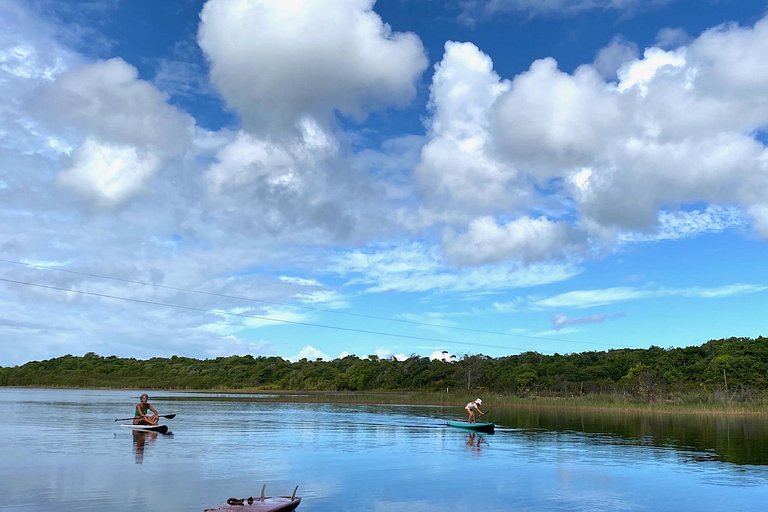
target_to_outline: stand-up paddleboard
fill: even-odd
[[[453,427],[485,432],[493,432],[495,429],[495,424],[491,422],[477,422],[471,423],[463,421],[448,421],[446,425]]]
[[[168,425],[152,425],[130,424],[122,424],[121,427],[129,428],[136,431],[157,432],[165,435],[168,431]]]

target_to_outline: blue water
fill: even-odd
[[[194,399],[195,395],[167,392],[150,392],[150,400],[163,414],[176,413],[176,419],[166,421],[174,435],[134,434],[113,419],[131,416],[140,391],[0,389],[2,460],[0,467],[0,511],[198,511],[225,502],[228,497],[258,496],[264,483],[269,495],[290,495],[297,484],[303,500],[298,512],[343,511],[729,511],[763,511],[768,507],[768,459],[737,465],[715,450],[616,434],[554,427],[536,428],[506,424],[493,435],[474,434],[444,426],[445,419],[460,417],[461,408],[414,406],[362,406],[231,401],[223,394],[220,400]]]

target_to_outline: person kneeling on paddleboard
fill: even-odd
[[[468,416],[468,423],[476,423],[475,414],[475,410],[481,415],[485,414],[480,410],[479,406],[482,405],[482,401],[479,397],[474,401],[469,403],[464,407],[467,412]]]
[[[159,413],[148,401],[148,395],[145,393],[140,396],[140,403],[136,405],[134,418],[133,420],[133,424],[140,425],[157,425],[159,420]],[[147,414],[151,411],[152,414]]]

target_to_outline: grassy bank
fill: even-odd
[[[352,404],[413,405],[430,405],[463,408],[464,404],[478,397],[482,397],[486,408],[568,409],[590,411],[605,411],[635,413],[654,413],[738,415],[768,415],[768,398],[760,397],[747,402],[718,401],[713,398],[691,395],[649,402],[637,401],[623,395],[589,395],[569,397],[539,396],[524,397],[495,393],[460,393],[416,392],[329,392],[246,389],[197,390],[196,394],[208,395],[210,399],[249,402],[317,403]],[[192,397],[167,396],[162,398],[168,400],[200,400],[200,396]],[[160,391],[155,393],[154,398],[160,398]]]

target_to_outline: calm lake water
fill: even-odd
[[[174,435],[134,434],[113,419],[131,416],[139,391],[0,389],[2,460],[0,467],[0,511],[198,511],[225,502],[228,497],[258,496],[264,483],[269,495],[289,495],[297,484],[303,501],[298,512],[355,511],[554,511],[764,511],[768,506],[768,430],[762,419],[661,416],[657,417],[518,411],[498,412],[488,400],[485,407],[499,427],[494,435],[477,435],[445,426],[445,420],[462,417],[461,403],[454,408],[415,406],[363,406],[242,402],[227,395],[205,396],[167,392],[150,392],[150,400],[163,414],[176,413],[176,419],[167,421]]]

